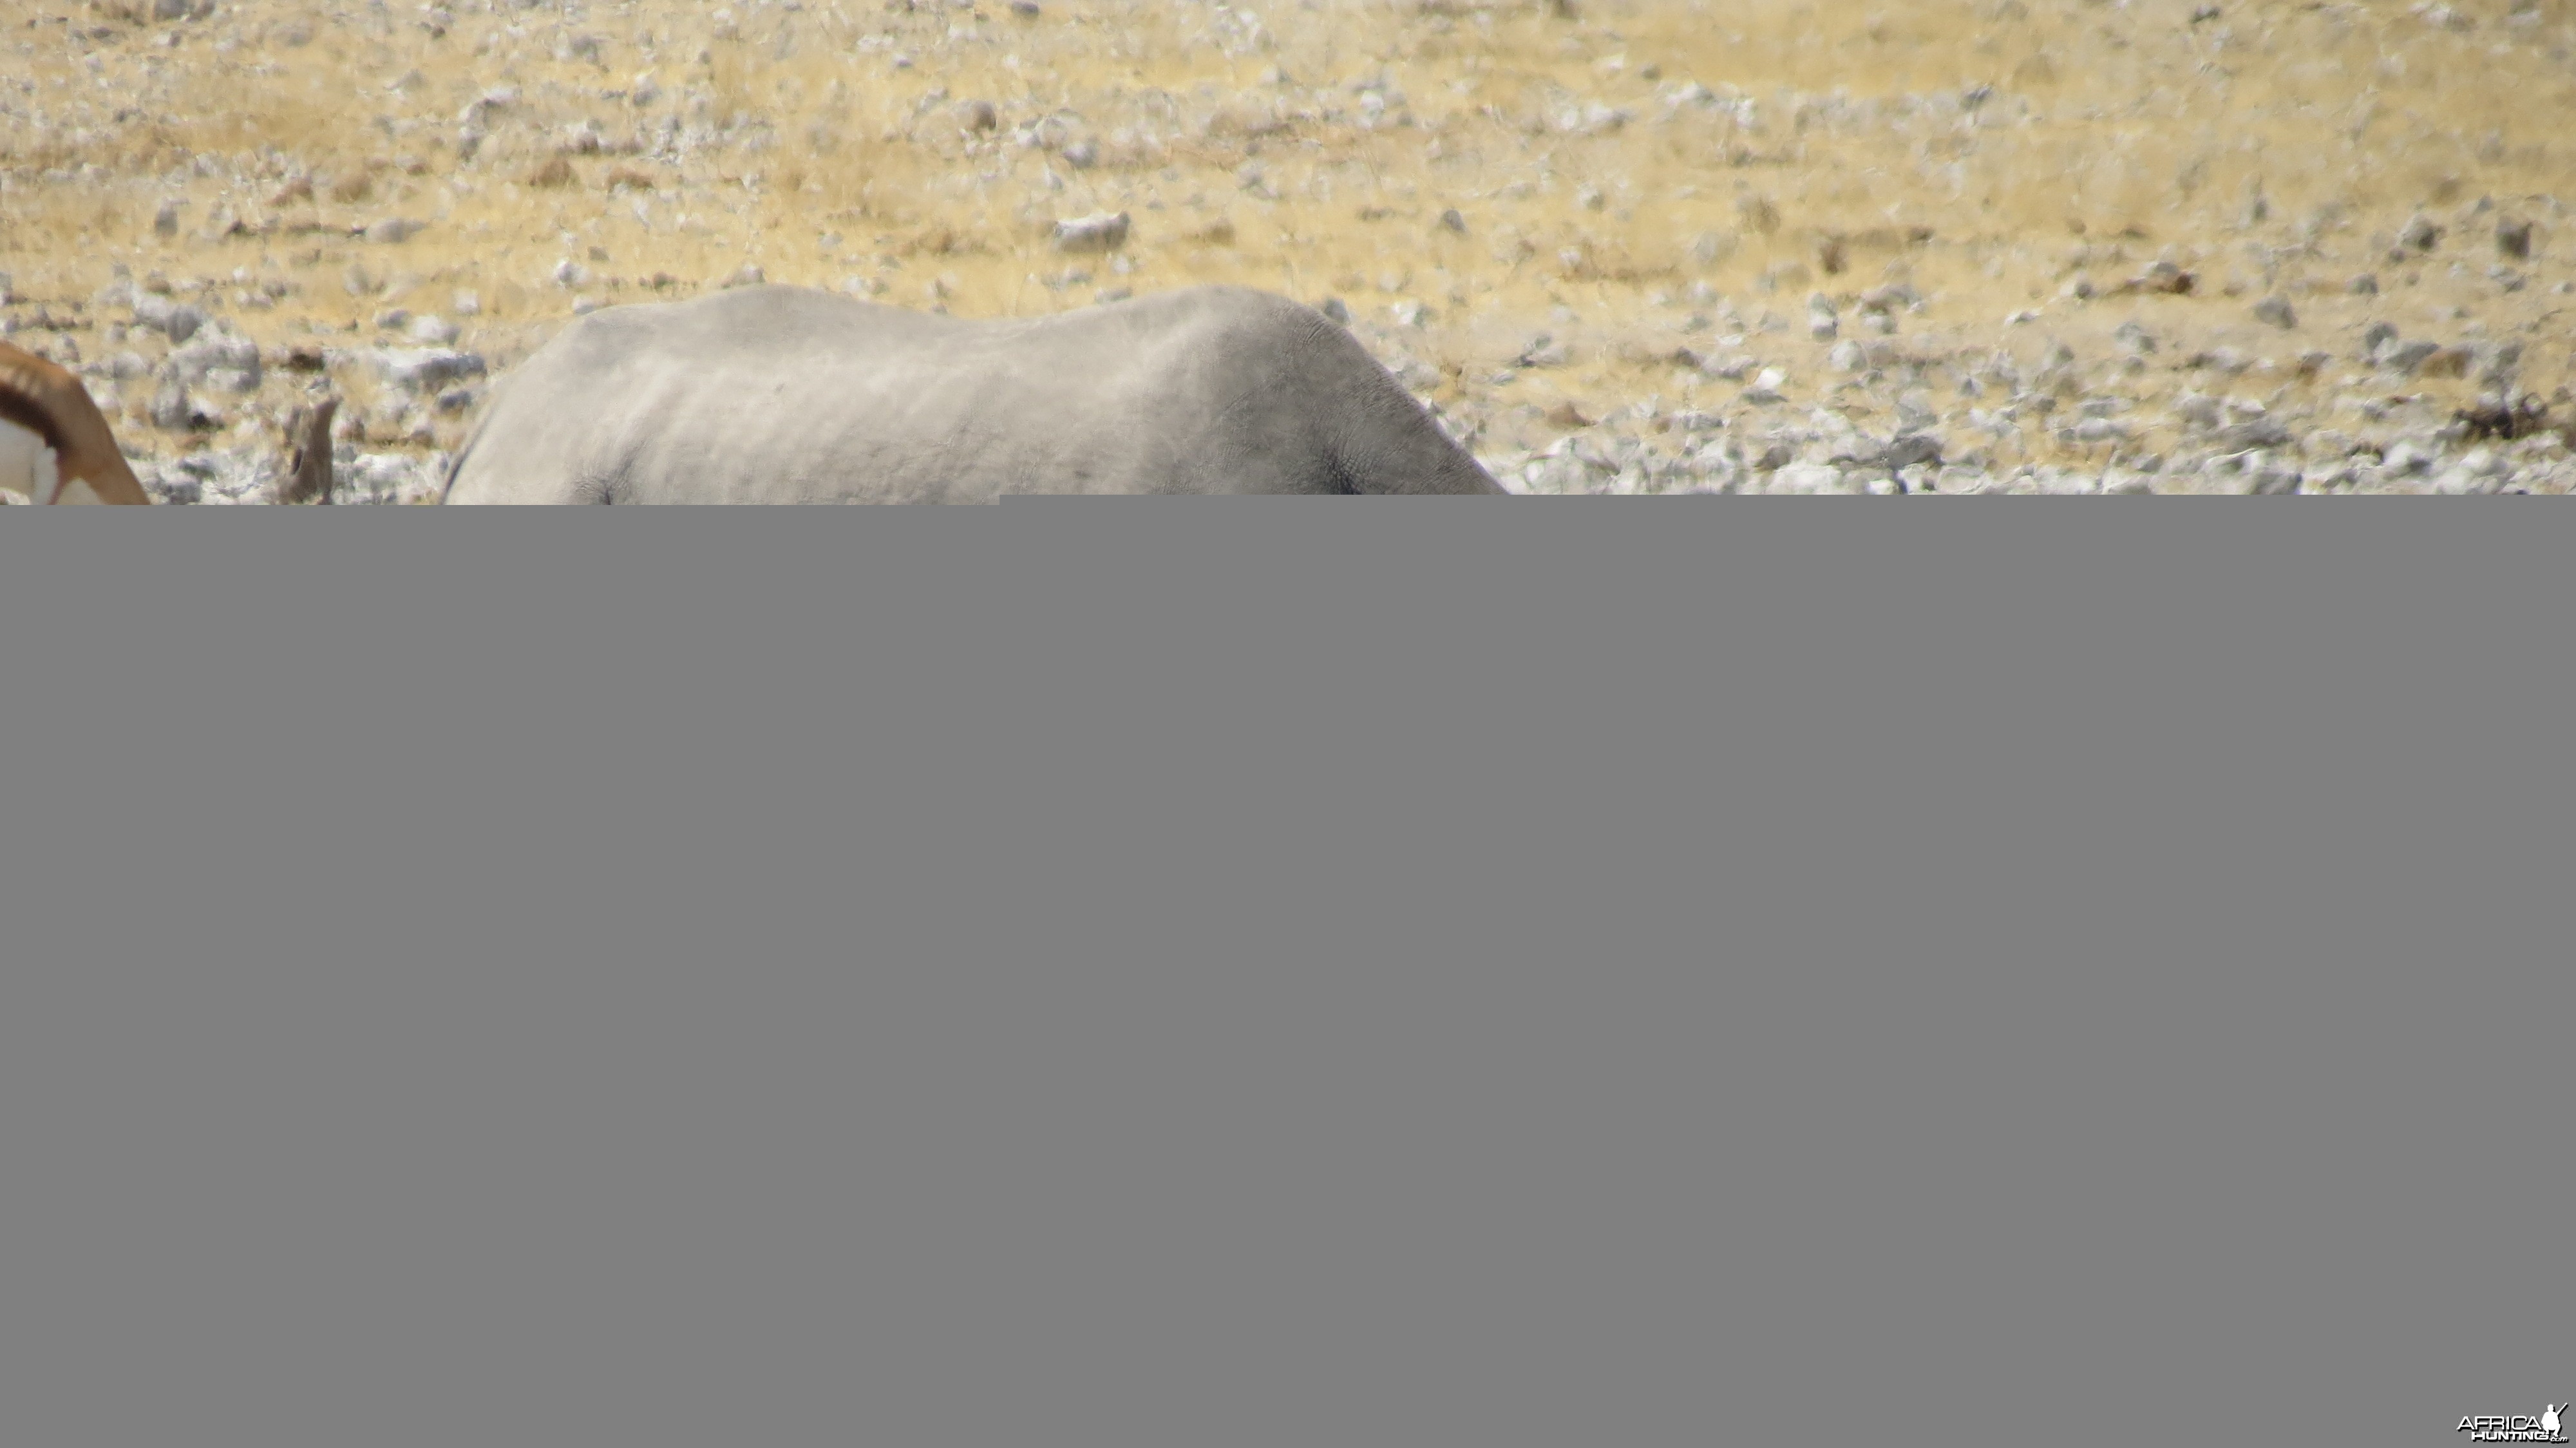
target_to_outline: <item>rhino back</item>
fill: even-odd
[[[1431,428],[1398,386],[1347,335],[1296,303],[1247,289],[1205,286],[1037,320],[970,321],[913,313],[797,288],[765,286],[679,304],[609,309],[576,322],[507,381],[458,469],[453,501],[793,502],[986,501],[1011,492],[1352,492],[1346,458],[1352,425]]]

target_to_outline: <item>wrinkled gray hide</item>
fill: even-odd
[[[1309,309],[1275,295],[1234,287],[1197,287],[1040,319],[977,321],[907,312],[808,289],[766,285],[683,302],[605,309],[576,322],[499,385],[484,419],[458,459],[445,497],[454,504],[984,502],[1006,494],[1500,494],[1503,490],[1346,331]]]

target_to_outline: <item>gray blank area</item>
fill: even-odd
[[[151,519],[0,533],[0,591],[11,629],[11,754],[0,792],[0,1440],[33,1445],[975,1445],[2450,1442],[2461,1415],[2534,1413],[2571,1395],[2562,1261],[2570,1206],[2567,649],[2551,593],[2555,531],[2492,514],[1871,509],[1699,500],[1614,506],[1321,501],[642,517]]]

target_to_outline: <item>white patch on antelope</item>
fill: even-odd
[[[0,489],[19,495],[29,502],[40,504],[56,501],[59,485],[58,458],[40,434],[0,418]],[[76,484],[83,495],[78,501],[98,502],[85,483]]]

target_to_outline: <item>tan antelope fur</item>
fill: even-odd
[[[0,341],[0,489],[26,496],[32,503],[90,503],[145,505],[150,501],[119,449],[109,425],[77,376],[57,364]]]

